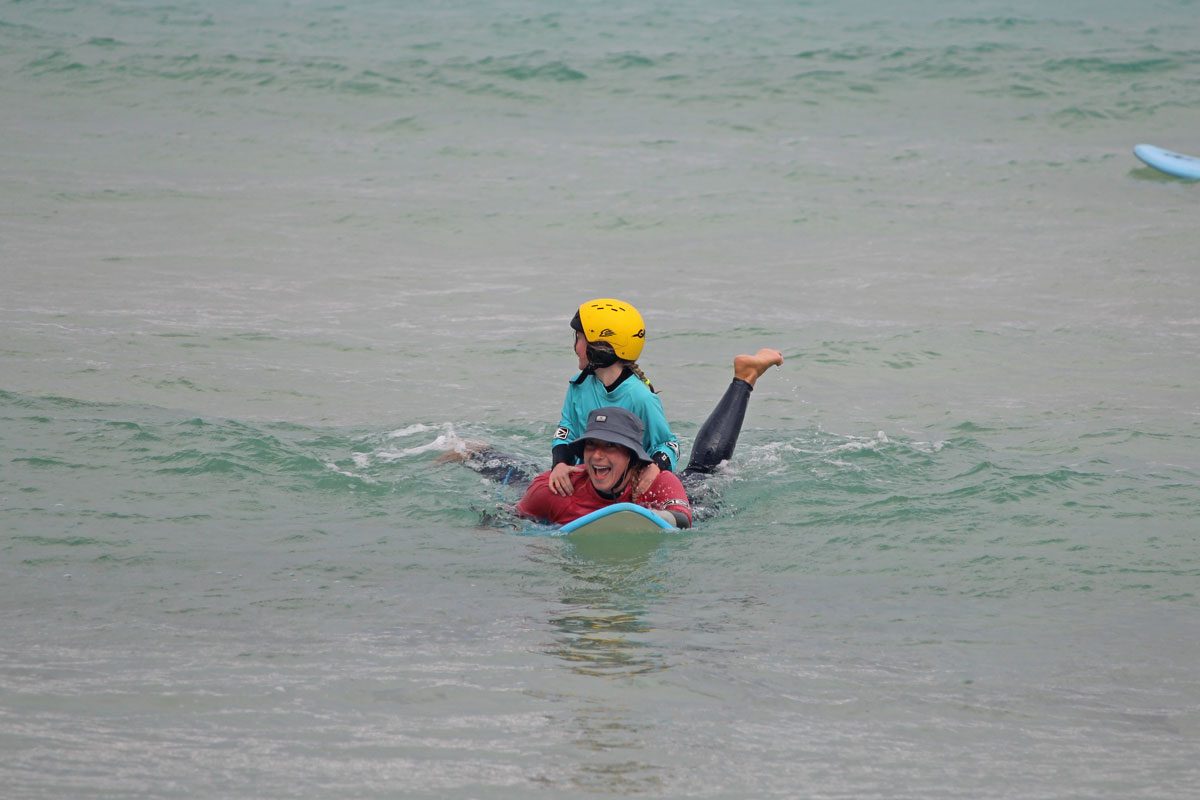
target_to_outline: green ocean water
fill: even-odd
[[[1194,2],[768,2],[741,9],[712,4],[352,3],[5,2],[0,15],[0,699],[0,781],[6,797],[432,797],[1185,798],[1196,784],[1200,716],[1197,524],[1200,519],[1200,358],[1198,185],[1158,174],[1131,156],[1139,141],[1199,155],[1200,21]],[[758,382],[735,458],[711,483],[715,516],[685,535],[572,541],[497,513],[515,494],[435,457],[475,439],[544,464],[573,360],[568,322],[576,305],[597,295],[629,298],[648,320],[644,366],[686,451],[741,352],[777,346],[787,361]]]

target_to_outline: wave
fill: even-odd
[[[815,430],[746,429],[733,460],[707,482],[695,504],[700,522],[688,536],[671,546],[736,553],[735,539],[750,534],[766,570],[840,575],[904,573],[930,591],[979,595],[1093,590],[1097,585],[1172,602],[1191,602],[1200,569],[1192,552],[1200,473],[1191,466],[1154,460],[1174,448],[1187,450],[1193,437],[1172,438],[1128,428],[1085,431],[1020,446],[1005,442],[1027,431],[963,422],[938,440],[879,431],[866,437]],[[434,546],[441,536],[466,530],[544,535],[553,532],[511,514],[518,493],[440,456],[482,439],[532,463],[547,462],[546,430],[538,426],[419,421],[373,430],[193,417],[153,407],[37,397],[0,391],[0,437],[6,442],[4,522],[13,559],[77,570],[81,561],[116,569],[159,562],[197,536],[217,544],[233,537],[262,537],[261,546],[289,549],[299,542],[336,541],[342,531],[377,541],[398,534],[415,547]]]
[[[293,424],[198,418],[146,406],[89,403],[62,397],[36,397],[0,391],[0,415],[16,492],[38,508],[73,481],[94,497],[137,497],[153,504],[207,505],[209,514],[234,498],[248,509],[264,511],[301,500],[319,507],[340,507],[348,500],[365,514],[430,512],[428,499],[450,492],[460,503],[439,503],[447,522],[496,505],[498,487],[440,457],[486,442],[524,463],[549,465],[545,429],[446,422],[416,422],[389,430],[329,429]],[[711,483],[728,511],[763,503],[762,513],[802,528],[865,531],[936,519],[943,530],[965,533],[996,525],[1026,529],[1071,529],[1136,519],[1167,529],[1194,519],[1200,476],[1188,465],[1145,460],[1143,453],[1163,452],[1162,436],[1133,429],[1082,430],[1058,442],[1018,448],[997,445],[1015,432],[964,422],[939,440],[906,438],[880,431],[872,436],[838,435],[823,431],[746,431],[732,462]],[[92,511],[117,512],[128,504],[102,503]]]

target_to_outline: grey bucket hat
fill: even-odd
[[[610,406],[596,409],[589,414],[586,429],[582,435],[570,443],[573,454],[581,459],[585,440],[593,439],[621,445],[633,451],[635,458],[647,462],[651,460],[642,445],[644,427],[641,419],[629,411],[620,407]]]

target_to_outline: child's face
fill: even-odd
[[[578,369],[583,371],[588,365],[588,361],[586,352],[587,346],[587,341],[582,332],[575,331],[575,336],[574,349],[578,359]]]

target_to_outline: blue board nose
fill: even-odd
[[[1171,151],[1149,144],[1138,144],[1134,149],[1135,156],[1148,165],[1167,174],[1186,179],[1200,179],[1200,158]]]

